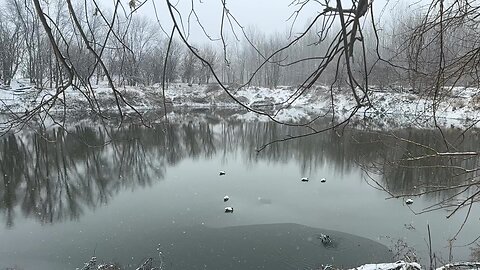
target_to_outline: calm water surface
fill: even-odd
[[[274,138],[281,138],[303,132],[299,129],[267,123],[248,123],[222,120],[214,116],[207,116],[204,121],[178,120],[168,128],[159,125],[149,128],[132,125],[120,130],[115,128],[105,129],[94,124],[79,124],[66,132],[57,128],[41,134],[27,131],[3,136],[0,142],[0,209],[3,226],[0,230],[0,269],[15,266],[19,269],[73,269],[80,267],[94,255],[101,261],[114,261],[130,270],[151,256],[160,261],[157,249],[162,252],[163,269],[314,269],[326,264],[348,267],[366,263],[396,260],[395,254],[413,250],[422,262],[428,262],[427,223],[431,227],[435,255],[448,259],[448,240],[456,233],[464,220],[466,209],[447,220],[448,212],[441,210],[420,215],[413,214],[452,195],[452,191],[415,198],[411,209],[400,199],[387,199],[390,195],[416,191],[427,185],[455,185],[465,179],[447,180],[446,173],[437,169],[419,170],[385,166],[385,161],[413,150],[396,145],[376,133],[344,130],[343,136],[333,132],[268,147],[257,155],[255,149]],[[478,207],[473,207],[467,222],[454,244],[458,246],[468,243],[480,234]],[[434,131],[400,130],[398,135],[435,145]],[[373,164],[382,169],[383,175],[373,176],[388,192],[372,187],[373,183],[362,168]],[[470,247],[453,247],[453,255],[456,260],[470,259]],[[465,139],[466,148],[479,147],[479,138],[474,133]],[[318,236],[322,233],[331,235],[333,245],[323,246]],[[225,206],[233,206],[234,213],[224,213]],[[225,194],[231,198],[227,203],[222,200]],[[301,182],[301,177],[308,177],[311,181]],[[219,176],[219,170],[225,171],[227,175]]]

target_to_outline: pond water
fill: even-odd
[[[452,196],[457,190],[448,190],[413,198],[414,203],[408,207],[402,199],[386,199],[394,195],[414,192],[433,185],[451,186],[467,180],[458,177],[452,180],[445,171],[433,167],[422,169],[409,167],[387,166],[387,160],[415,150],[379,133],[345,129],[272,145],[257,153],[257,147],[276,138],[283,138],[304,132],[302,128],[276,125],[272,123],[227,121],[214,115],[206,115],[202,121],[181,118],[168,126],[154,125],[151,129],[133,124],[121,129],[102,127],[90,121],[80,122],[69,130],[54,129],[39,133],[25,130],[3,136],[0,145],[0,209],[3,226],[0,230],[0,269],[11,267],[18,269],[77,269],[95,255],[101,261],[116,262],[126,269],[134,269],[151,256],[166,269],[315,269],[328,264],[344,267],[352,267],[366,263],[395,261],[401,255],[416,256],[423,263],[429,263],[427,223],[431,229],[433,253],[447,262],[449,256],[449,241],[462,225],[468,209],[463,209],[447,220],[448,211],[441,210],[415,215],[419,211]],[[461,247],[478,237],[480,211],[474,206],[461,232],[453,243],[451,251],[454,260],[470,260],[471,247]],[[396,135],[430,144],[437,144],[436,132],[406,129],[396,131]],[[472,133],[462,140],[467,149],[478,148],[480,140],[478,135]],[[320,239],[321,234],[329,235],[333,243],[325,245]],[[467,165],[478,165],[478,160],[466,160]],[[444,131],[449,136],[457,136],[458,131]],[[233,213],[224,213],[227,206],[233,207]],[[378,188],[370,177],[383,186],[385,190]],[[302,182],[301,177],[308,177],[309,182]],[[224,203],[225,194],[231,199]]]

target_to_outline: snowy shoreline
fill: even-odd
[[[335,121],[339,122],[348,118],[355,106],[355,101],[348,90],[337,91],[332,94],[327,86],[318,86],[307,91],[292,101],[296,88],[284,86],[280,86],[275,89],[256,87],[249,87],[231,92],[237,100],[248,107],[267,112],[277,120],[283,122],[304,122],[310,120],[319,115],[323,115],[327,118],[335,117]],[[259,115],[253,112],[249,112],[235,101],[216,84],[200,85],[190,85],[182,83],[172,83],[165,92],[166,99],[164,103],[161,85],[156,85],[149,87],[121,87],[117,88],[129,104],[139,111],[163,110],[163,105],[173,108],[234,109],[238,111],[234,118],[249,121],[264,121],[269,119],[265,116]],[[363,126],[384,129],[403,127],[430,128],[434,127],[432,104],[432,98],[424,97],[413,93],[378,89],[369,93],[373,108],[362,108],[357,112],[352,120],[361,120]],[[451,89],[450,94],[438,105],[436,113],[438,126],[450,128],[480,127],[478,123],[480,116],[480,101],[475,88],[456,87]],[[37,106],[44,98],[54,94],[55,90],[45,90],[39,91],[29,86],[25,80],[15,80],[10,87],[0,86],[0,112],[21,114]],[[91,106],[83,94],[70,88],[65,91],[66,109],[71,112],[86,111],[91,111]],[[95,96],[103,111],[116,111],[116,105],[111,89],[105,85],[99,85],[94,87]],[[63,106],[58,105],[52,110],[63,111]],[[134,111],[125,106],[126,113]]]

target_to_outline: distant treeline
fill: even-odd
[[[415,12],[399,3],[395,11],[375,27],[369,22],[363,23],[362,36],[365,51],[360,45],[355,47],[352,64],[354,73],[361,78],[368,78],[368,84],[383,87],[397,87],[413,89],[417,92],[428,88],[436,78],[434,74],[439,69],[438,58],[442,58],[442,83],[469,86],[478,84],[477,54],[478,42],[477,25],[473,25],[466,16],[465,23],[444,24],[441,39],[437,25],[425,25],[425,11]],[[221,82],[232,85],[241,85],[245,83],[258,86],[275,87],[279,85],[300,85],[306,77],[317,69],[328,51],[332,61],[338,61],[338,65],[327,65],[317,83],[341,87],[347,83],[345,68],[339,58],[343,56],[335,41],[338,31],[322,31],[324,26],[320,21],[300,40],[281,52],[273,54],[290,42],[299,33],[263,33],[254,27],[245,27],[246,38],[242,34],[234,35],[226,31],[223,40],[225,44],[218,40],[202,44],[192,44],[196,52],[212,66]],[[117,85],[151,85],[165,81],[167,84],[176,81],[192,84],[205,84],[213,81],[211,69],[202,62],[178,39],[173,40],[167,62],[165,63],[169,39],[154,19],[135,14],[129,17],[125,12],[118,12],[113,16],[113,11],[105,9],[100,12],[94,1],[90,3],[77,3],[76,12],[92,48],[102,59]],[[15,0],[6,0],[0,10],[0,80],[7,86],[15,76],[29,78],[33,84],[40,88],[59,86],[67,76],[63,66],[57,59],[31,1]],[[75,81],[96,84],[104,80],[104,72],[74,26],[65,1],[51,0],[43,7],[54,37],[67,61],[76,71]],[[332,23],[331,28],[335,29],[338,25]],[[114,18],[113,24],[107,23]]]

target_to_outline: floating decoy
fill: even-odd
[[[328,235],[321,233],[319,237],[319,238],[324,245],[332,244],[331,243],[332,241]]]
[[[225,203],[226,202],[229,200],[229,196],[226,195],[226,197],[225,195],[223,199]]]
[[[413,200],[412,199],[408,199],[404,202],[408,205],[409,205],[413,204]]]
[[[321,178],[320,182],[321,180],[321,183],[325,183],[326,181],[326,179],[325,178]]]
[[[225,171],[220,171],[219,174],[221,176],[226,174]]]
[[[308,182],[309,181],[308,177],[302,177],[301,180],[303,182]]]
[[[233,207],[225,207],[225,213],[233,213]]]

